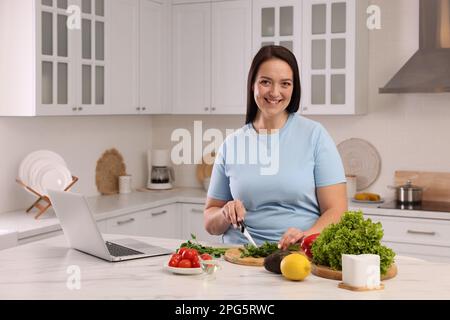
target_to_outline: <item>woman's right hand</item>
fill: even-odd
[[[239,222],[243,221],[246,214],[246,212],[245,208],[243,204],[240,200],[234,200],[226,203],[222,208],[222,213],[225,218],[229,223],[233,225],[236,230],[237,227]]]

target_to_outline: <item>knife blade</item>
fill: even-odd
[[[258,247],[253,239],[247,230],[245,223],[242,220],[239,224],[240,226],[240,230],[250,243],[256,247]]]

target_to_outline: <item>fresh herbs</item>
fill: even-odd
[[[261,258],[259,257],[264,258],[275,252],[279,250],[278,245],[278,243],[272,243],[265,241],[261,246],[257,247],[251,244],[245,244],[244,247],[239,249],[241,252],[241,258],[248,257]],[[299,247],[298,243],[293,245],[289,246],[288,250],[293,251],[299,251]]]
[[[205,246],[201,245],[197,240],[195,235],[191,234],[192,239],[185,242],[180,245],[180,248],[185,247],[192,249],[196,249],[200,255],[204,253],[206,253],[216,258],[219,258],[226,253],[224,252],[229,248],[217,248]]]
[[[322,231],[313,243],[311,249],[313,257],[313,263],[321,265],[328,266],[335,270],[342,270],[341,258],[342,254],[375,254],[380,256],[380,270],[381,274],[385,274],[394,261],[395,254],[393,250],[381,244],[381,240],[384,234],[381,223],[373,223],[370,219],[364,220],[362,211],[349,211],[344,214],[339,223],[330,225]]]

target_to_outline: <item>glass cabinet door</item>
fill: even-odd
[[[304,94],[302,106],[302,111],[307,114],[343,114],[348,110],[348,106],[351,101],[350,93],[354,84],[354,68],[351,63],[354,62],[354,28],[353,20],[349,20],[354,9],[354,0],[304,0],[305,19],[304,24],[305,47],[303,49],[304,62],[302,72]]]
[[[68,0],[38,0],[39,9],[38,12],[38,40],[38,69],[39,85],[40,89],[38,93],[38,104],[43,107],[57,107],[62,110],[70,104],[73,99],[71,88],[71,80],[72,66],[70,52],[70,37],[67,25],[68,15],[66,11],[68,7]]]
[[[285,0],[275,2],[271,0],[261,0],[253,2],[254,38],[254,54],[262,47],[268,45],[278,45],[286,47],[299,57],[300,52],[301,34],[301,1],[295,1]]]
[[[105,40],[105,0],[81,0],[81,45],[80,49],[81,63],[79,66],[81,75],[80,79],[81,97],[81,110],[85,110],[94,106],[105,106]]]

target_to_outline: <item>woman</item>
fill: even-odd
[[[284,249],[311,234],[319,233],[328,225],[339,221],[342,215],[347,209],[345,176],[341,160],[333,141],[324,128],[318,123],[296,114],[299,107],[301,91],[298,66],[294,55],[288,50],[280,46],[265,46],[254,57],[248,78],[246,125],[228,137],[218,151],[211,178],[204,214],[206,231],[214,235],[223,235],[224,243],[248,243],[237,227],[240,222],[245,220],[247,229],[259,246],[265,241],[279,242],[279,247]],[[250,161],[257,148],[259,155],[267,153],[274,162],[278,161],[278,166],[268,174],[262,170],[267,161],[263,164]],[[237,156],[245,155],[246,162],[235,161]]]

